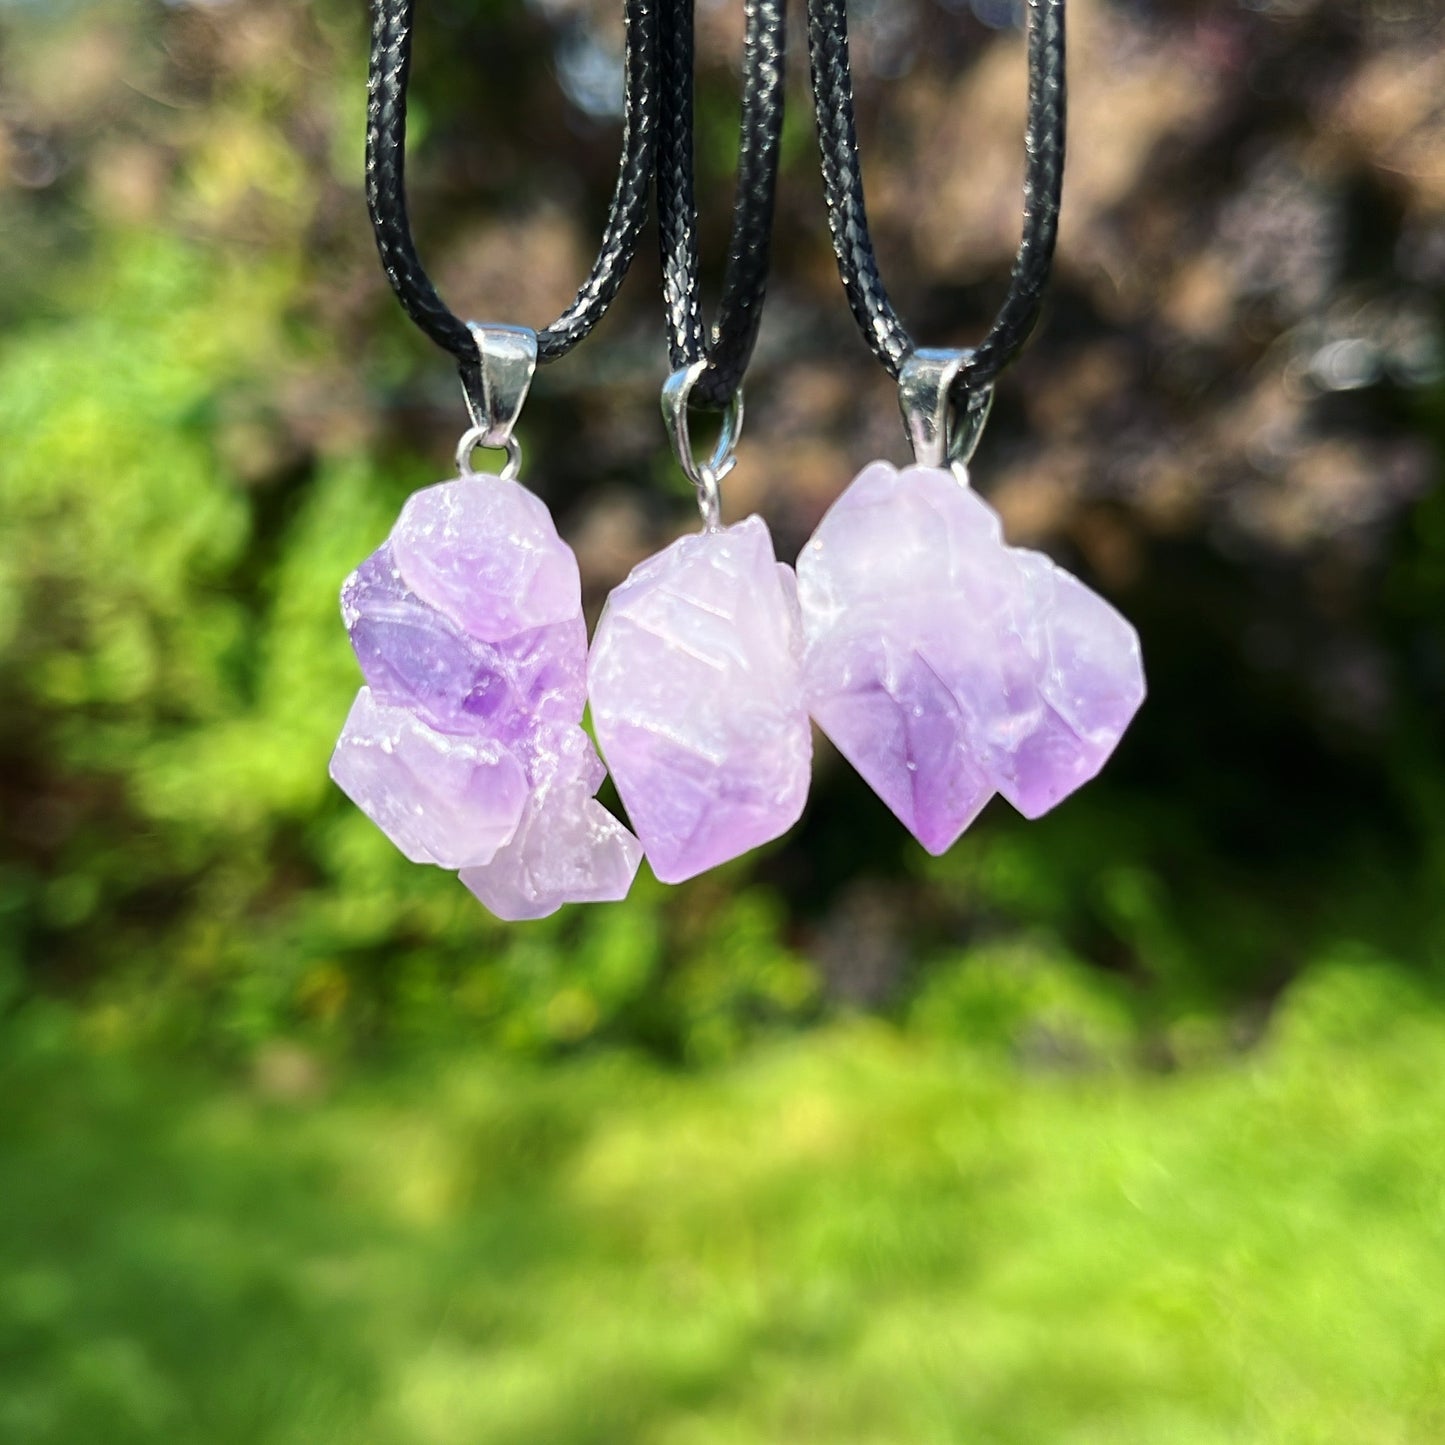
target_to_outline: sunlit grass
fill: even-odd
[[[36,1445],[189,1441],[204,1445],[485,1445],[489,1442],[994,1442],[1081,1445],[1396,1445],[1445,1439],[1445,1014],[1388,971],[1326,970],[1297,988],[1260,1051],[1167,1077],[1126,1068],[1020,1066],[998,1050],[947,1048],[872,1026],[838,1026],[709,1074],[675,1074],[613,1055],[542,1069],[466,1056],[320,1084],[293,1061],[261,1087],[85,1051],[66,1034],[14,1033],[0,1063],[0,1439]]]

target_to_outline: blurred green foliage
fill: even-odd
[[[248,1084],[90,1048],[65,1018],[38,1011],[0,1038],[0,1438],[40,1445],[204,1440],[207,1445],[536,1445],[916,1441],[1001,1445],[1427,1445],[1445,1431],[1445,1224],[1442,1220],[1445,1012],[1402,971],[1358,957],[1327,965],[1291,993],[1269,1045],[1249,1057],[1203,1057],[1183,1076],[1141,1075],[1121,1064],[1116,1029],[1065,969],[1036,960],[967,984],[966,1020],[1021,1045],[1019,1056],[867,1026],[832,1027],[707,1073],[680,1074],[616,1053],[548,1065],[453,1056],[330,1079],[312,1056],[274,1048]],[[1051,1030],[1061,1047],[1044,1053],[1004,1018]]]
[[[324,766],[356,674],[334,607],[334,584],[386,531],[402,497],[429,478],[421,469],[382,476],[363,454],[325,461],[276,516],[230,472],[216,449],[217,396],[233,397],[305,362],[307,340],[287,333],[286,312],[296,273],[283,259],[245,267],[174,238],[120,237],[70,282],[71,322],[37,329],[11,348],[0,370],[5,431],[24,440],[7,458],[1,582],[10,629],[2,661],[11,745],[38,774],[67,779],[58,825],[58,844],[8,865],[9,943],[44,964],[34,983],[84,983],[107,995],[116,1027],[228,1036],[246,1047],[293,1025],[356,1031],[449,1027],[528,1049],[563,1046],[613,1030],[654,1035],[660,1046],[712,1053],[729,1050],[743,1013],[793,1015],[813,1004],[816,983],[779,939],[777,911],[762,893],[716,898],[677,978],[662,977],[661,890],[642,886],[627,910],[598,910],[520,930],[494,925],[450,877],[409,867],[373,827],[334,793]],[[90,382],[73,385],[80,357],[89,358]]]

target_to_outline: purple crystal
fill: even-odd
[[[487,866],[461,870],[461,880],[487,908],[514,921],[547,916],[564,903],[618,901],[627,895],[643,853],[638,840],[583,787],[574,785],[549,800],[553,823],[547,827],[533,826],[543,813],[535,802],[512,843]]]
[[[527,777],[517,757],[492,738],[449,735],[435,731],[406,708],[381,702],[364,686],[357,695],[332,760],[331,773],[338,785],[363,808],[411,861],[453,869],[488,864],[516,833],[528,796]]]
[[[901,472],[882,462],[867,467],[831,508],[798,560],[798,579],[805,637],[804,684],[810,710],[821,728],[930,853],[945,852],[997,790],[1028,817],[1037,817],[1098,772],[1142,701],[1144,686],[1137,634],[1110,605],[1040,554],[1004,546],[998,515],[948,470],[910,467]]]
[[[446,615],[468,634],[483,641],[501,641],[526,630],[581,616],[581,583],[574,554],[560,539],[547,506],[519,483],[477,476],[423,489],[409,497],[389,538],[396,566],[421,601]]]
[[[481,728],[526,728],[530,714],[543,713],[576,722],[585,706],[585,679],[573,663],[586,649],[586,631],[579,604],[576,613],[549,624],[520,631],[497,642],[481,641],[418,596],[403,580],[389,541],[372,554],[342,585],[342,613],[366,681],[379,698],[415,708],[438,730],[466,734]]]
[[[1034,638],[1040,710],[1035,730],[1015,750],[1012,760],[1001,759],[995,778],[999,792],[1026,817],[1037,818],[1101,771],[1145,697],[1145,686],[1139,640],[1135,629],[1104,599],[1041,553],[1013,548],[1035,627]]]
[[[638,567],[610,596],[596,630],[588,672],[593,719],[604,756],[655,874],[664,882],[679,882],[781,835],[800,817],[809,784],[811,736],[799,675],[799,618],[791,570],[777,562],[766,525],[756,515],[730,527],[683,537]]]
[[[540,501],[515,482],[493,477],[468,477],[429,488],[409,499],[390,538],[348,578],[342,589],[342,614],[368,686],[361,690],[332,759],[332,777],[410,859],[464,871],[462,880],[498,916],[511,920],[545,916],[566,902],[623,898],[641,857],[638,843],[593,797],[606,772],[580,723],[586,700],[586,637],[577,564]]]

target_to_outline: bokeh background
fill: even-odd
[[[1152,695],[1105,777],[1037,824],[995,804],[946,858],[930,860],[826,747],[805,819],[782,843],[675,890],[641,877],[628,903],[503,928],[448,876],[410,866],[328,784],[325,761],[359,678],[336,613],[338,582],[383,536],[408,491],[444,476],[463,417],[453,369],[402,318],[380,278],[361,195],[366,19],[354,2],[0,2],[0,1439],[20,1445],[537,1445],[794,1441],[995,1445],[1413,1445],[1445,1437],[1445,22],[1436,0],[1072,0],[1070,156],[1056,281],[1035,343],[1005,379],[974,471],[1017,541],[1043,546],[1114,599],[1142,631]],[[543,325],[569,300],[599,235],[617,150],[619,16],[595,0],[430,0],[420,8],[411,172],[416,231],[444,294],[462,315]],[[868,0],[853,7],[860,119],[878,250],[897,303],[927,343],[976,339],[1001,296],[1019,224],[1024,64],[1015,0]],[[762,510],[788,558],[864,461],[906,456],[892,388],[851,328],[826,239],[798,23],[773,286],[728,511]],[[590,610],[648,552],[695,523],[656,414],[665,361],[652,234],[614,312],[581,351],[540,373],[523,422],[529,475],[581,556]],[[702,237],[714,281],[726,238],[735,140],[739,6],[700,8]]]

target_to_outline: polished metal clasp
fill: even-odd
[[[698,461],[692,447],[688,409],[691,392],[708,365],[707,358],[702,358],[671,374],[661,389],[661,408],[678,464],[695,489],[705,528],[711,532],[721,525],[720,484],[737,463],[735,448],[743,423],[744,405],[741,387],[734,392],[724,413],[718,437],[711,454],[706,461]]]
[[[961,414],[951,398],[952,387],[974,354],[971,350],[950,350],[918,348],[904,359],[899,373],[899,403],[917,466],[964,469],[972,459],[989,414],[994,395],[991,383],[969,393]]]
[[[458,441],[457,467],[461,476],[472,476],[471,453],[479,447],[504,449],[508,457],[500,474],[506,480],[516,479],[521,463],[521,446],[513,432],[536,369],[538,350],[537,333],[525,327],[469,322],[468,327],[475,341],[479,360],[480,396],[475,396],[464,375],[463,394],[473,426]]]

